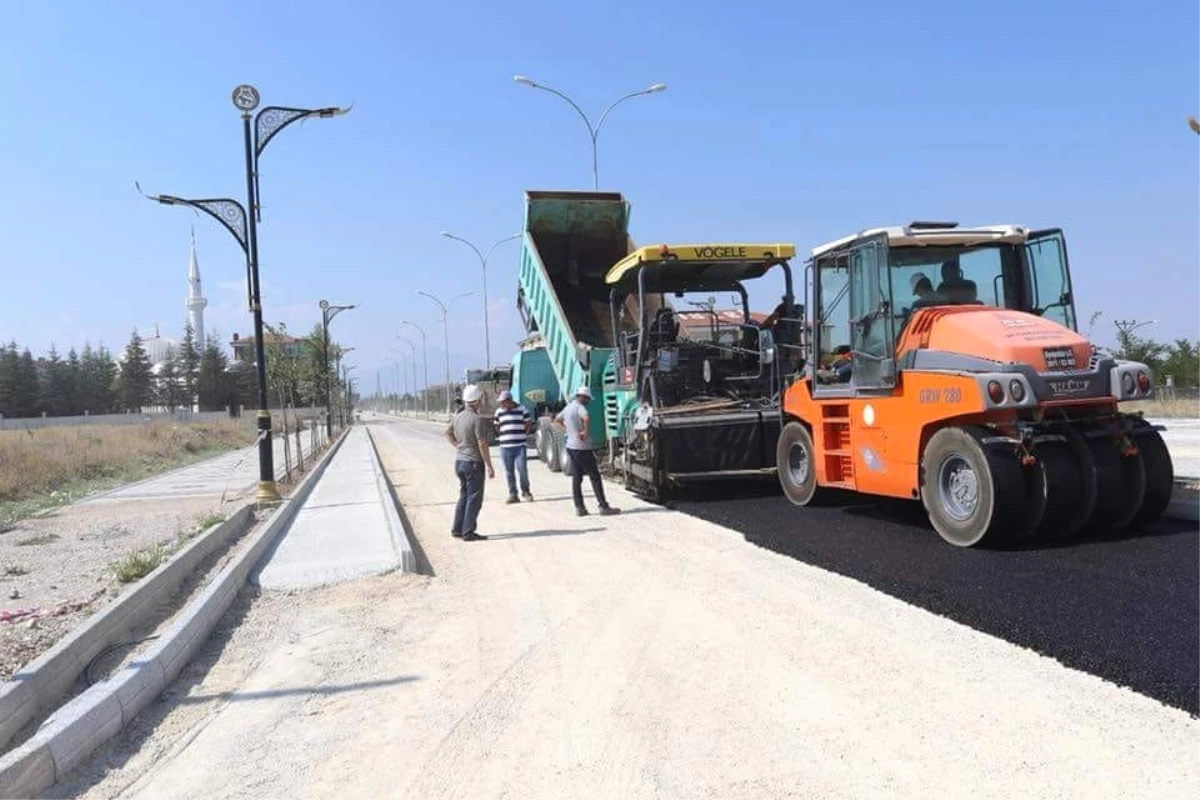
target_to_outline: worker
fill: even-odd
[[[936,294],[929,278],[922,272],[916,272],[910,279],[911,288],[914,299],[914,304],[926,300],[932,300],[936,298]]]
[[[483,394],[477,385],[472,384],[465,387],[462,396],[466,408],[453,416],[445,431],[446,438],[456,449],[455,471],[460,483],[460,494],[457,502],[451,533],[454,537],[469,541],[483,540],[488,537],[476,533],[477,519],[483,502],[485,483],[483,475],[486,467],[487,479],[495,478],[488,445],[488,422],[478,413]]]
[[[519,470],[520,485],[522,496],[527,502],[533,500],[530,488],[527,465],[527,438],[532,428],[532,416],[524,406],[515,402],[510,391],[504,390],[498,397],[498,408],[493,416],[505,472],[509,495],[506,502],[510,504],[519,502],[517,491],[517,474]]]
[[[573,498],[578,516],[585,516],[589,513],[584,504],[582,493],[582,477],[588,475],[600,509],[600,514],[605,516],[619,513],[619,509],[609,506],[605,496],[602,479],[589,435],[590,417],[587,406],[591,399],[591,389],[584,384],[577,389],[574,399],[554,418],[554,425],[566,432],[566,449],[573,468],[572,481]]]

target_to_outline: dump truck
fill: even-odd
[[[612,353],[608,289],[604,279],[609,268],[634,248],[628,233],[630,205],[619,192],[525,191],[525,213],[516,305],[528,333],[539,340],[538,346],[520,350],[513,360],[512,379],[514,398],[531,409],[537,419],[535,442],[539,457],[553,472],[570,471],[570,462],[565,453],[565,437],[552,423],[553,416],[572,399],[577,388],[586,384],[593,392],[593,409],[604,407],[603,377]],[[604,448],[607,442],[606,415],[593,412],[589,434],[593,442]]]
[[[920,501],[937,533],[949,544],[964,547],[1074,536],[1082,531],[1134,529],[1158,518],[1169,504],[1174,478],[1170,455],[1157,426],[1119,409],[1118,402],[1152,398],[1155,378],[1146,364],[1109,357],[1079,334],[1065,239],[1061,229],[1034,230],[1011,224],[966,228],[950,222],[918,222],[861,231],[813,249],[806,268],[805,303],[809,308],[810,328],[802,369],[786,377],[776,460],[782,491],[800,507],[820,503],[838,490]]]
[[[782,376],[796,372],[802,357],[803,312],[795,306],[793,273],[790,264],[795,244],[721,243],[658,245],[637,249],[609,269],[611,330],[615,331],[614,350],[604,382],[606,422],[610,435],[609,457],[612,469],[623,477],[626,487],[651,501],[660,501],[673,490],[696,482],[734,479],[775,478],[777,442],[780,434]],[[759,323],[752,318],[747,284],[765,279],[779,275],[776,309]],[[680,328],[675,303],[688,302],[711,310],[708,335],[693,338]],[[716,300],[688,301],[691,294],[732,293],[741,319],[735,324],[722,323],[722,316],[711,312]],[[654,297],[662,301],[654,308],[647,302]]]

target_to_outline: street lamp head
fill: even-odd
[[[316,115],[321,118],[330,118],[347,114],[352,110],[354,104],[352,102],[350,105],[344,108],[338,107],[326,107],[315,110]]]
[[[514,75],[514,81],[532,87],[537,88],[537,83],[531,79],[523,75]]]
[[[647,88],[646,93],[654,93],[664,91],[668,86],[664,83],[655,83]]]

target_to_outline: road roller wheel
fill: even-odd
[[[1122,456],[1115,442],[1108,436],[1087,437],[1088,447],[1096,470],[1097,484],[1097,500],[1089,525],[1097,533],[1127,529],[1142,505],[1145,494],[1146,480],[1145,470],[1141,459],[1133,456]]]
[[[1046,509],[1038,529],[1038,538],[1059,542],[1073,538],[1089,522],[1096,497],[1095,469],[1086,445],[1081,436],[1076,435],[1063,442],[1052,441],[1039,444],[1035,454],[1038,460],[1037,468],[1040,478]]]
[[[1173,465],[1169,451],[1159,432],[1147,423],[1134,430],[1134,442],[1139,450],[1139,458],[1142,462],[1145,474],[1145,492],[1141,506],[1130,523],[1131,527],[1138,528],[1156,521],[1166,509],[1169,503],[1174,486],[1174,478]]]
[[[1039,522],[1030,511],[1030,486],[1016,453],[988,448],[980,441],[989,434],[981,429],[950,427],[940,430],[931,438],[922,457],[922,501],[935,529],[944,540],[955,546],[968,547],[1005,543],[1025,537]]]
[[[805,426],[799,422],[793,421],[784,426],[777,443],[777,473],[784,495],[795,505],[804,506],[819,503],[825,493],[818,485],[816,474],[816,458],[815,448],[810,434]]]

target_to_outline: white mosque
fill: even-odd
[[[208,302],[202,292],[200,273],[197,259],[194,229],[191,234],[190,259],[188,277],[188,290],[186,302],[189,320],[194,333],[194,339],[198,349],[203,349],[205,340],[204,310]],[[159,375],[167,359],[170,351],[179,352],[182,340],[161,336],[159,325],[155,324],[152,336],[143,336],[143,344],[152,365],[152,374]],[[118,364],[124,360],[124,348],[117,353]]]

